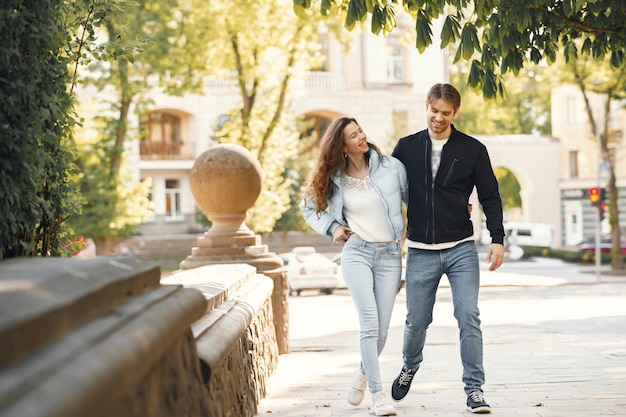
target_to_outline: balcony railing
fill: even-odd
[[[179,142],[170,143],[154,142],[150,142],[140,141],[140,152],[141,160],[189,160],[194,159],[184,145]]]
[[[333,74],[326,72],[312,72],[308,74],[305,83],[305,87],[309,90],[341,90],[345,89],[345,84],[344,77]]]

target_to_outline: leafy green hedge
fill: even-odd
[[[522,246],[525,258],[536,257],[544,257],[562,259],[563,261],[575,263],[595,263],[595,253],[569,250],[554,249],[526,246]],[[611,258],[610,254],[602,254],[601,259],[601,264],[611,264]]]
[[[63,242],[64,232],[62,224],[70,210],[68,197],[72,192],[69,171],[73,158],[67,146],[70,131],[72,102],[68,90],[68,61],[63,56],[64,32],[58,26],[58,12],[65,2],[61,0],[5,0],[0,3],[0,137],[1,141],[0,154],[0,259],[18,256],[65,254]]]

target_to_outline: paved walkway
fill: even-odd
[[[598,281],[591,270],[568,272],[563,279],[563,267],[545,260],[529,266],[531,271],[535,265],[538,272],[531,275],[516,273],[515,269],[502,267],[500,271],[483,273],[480,307],[485,344],[485,365],[487,376],[485,398],[492,405],[492,416],[517,417],[577,417],[626,416],[626,277],[603,277]],[[366,416],[371,399],[368,392],[361,406],[353,407],[345,401],[346,392],[359,361],[357,319],[349,294],[342,291],[327,297],[312,293],[290,298],[290,332],[292,353],[280,356],[278,368],[269,381],[268,394],[259,405],[257,416],[289,417]],[[461,371],[456,324],[452,315],[451,296],[444,277],[438,295],[433,322],[428,334],[423,363],[406,398],[395,406],[399,416],[445,417],[471,415],[465,411],[465,397],[460,379]],[[401,351],[405,296],[403,289],[398,296],[387,345],[381,357],[382,375],[386,392],[401,366]]]

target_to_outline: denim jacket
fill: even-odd
[[[408,198],[408,186],[406,172],[404,165],[394,157],[386,155],[380,157],[376,151],[370,148],[369,153],[369,178],[380,197],[383,204],[386,209],[388,225],[395,239],[399,239],[404,231],[404,218],[401,209],[403,204],[407,204]],[[333,238],[333,233],[338,226],[348,226],[343,213],[343,199],[341,183],[341,170],[337,169],[331,177],[332,184],[326,206],[321,212],[317,213],[315,202],[305,197],[299,205],[300,211],[308,225],[312,227],[319,234]]]

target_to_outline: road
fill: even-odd
[[[485,347],[486,398],[491,404],[494,416],[549,417],[588,417],[626,415],[626,277],[602,277],[597,281],[592,268],[545,259],[526,262],[509,262],[495,272],[483,271],[480,305]],[[349,406],[344,399],[352,371],[358,366],[358,322],[349,294],[345,289],[327,297],[311,292],[290,299],[290,333],[292,353],[281,356],[276,374],[270,379],[267,397],[261,401],[258,416],[270,414],[275,417],[366,416],[369,395],[360,407]],[[446,417],[464,415],[464,397],[460,380],[461,368],[458,350],[458,331],[452,313],[452,299],[444,278],[438,294],[433,323],[428,333],[424,362],[406,399],[397,405],[398,415]],[[381,357],[383,379],[387,388],[401,366],[402,331],[405,312],[405,294],[403,289],[398,295],[386,348]]]

